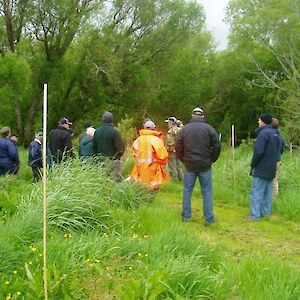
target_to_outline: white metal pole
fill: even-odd
[[[47,128],[47,84],[44,84],[44,90],[43,113],[43,265],[44,287],[44,296],[45,300],[49,299],[48,298],[47,287],[47,242],[46,244],[47,238],[47,192],[47,167],[46,160],[47,142],[46,138]]]
[[[233,124],[231,127],[231,138],[232,144],[231,142],[232,150],[232,163],[233,179],[233,184],[234,196],[234,200],[235,198],[236,183],[235,176],[235,157],[234,153],[235,141],[235,127]]]

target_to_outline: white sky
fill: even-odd
[[[225,8],[229,1],[230,0],[198,0],[196,1],[203,5],[206,15],[206,19],[207,29],[213,33],[215,40],[217,44],[217,50],[224,50],[227,46],[227,38],[229,31],[229,27],[223,21],[225,14]]]

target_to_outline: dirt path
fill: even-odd
[[[278,215],[273,215],[270,219],[257,222],[245,222],[244,220],[247,216],[249,209],[235,205],[231,205],[216,203],[214,209],[217,222],[209,227],[203,227],[204,221],[202,217],[202,201],[197,200],[195,196],[192,202],[192,221],[186,224],[192,227],[199,234],[199,239],[208,244],[223,251],[226,256],[238,259],[245,255],[255,254],[266,255],[279,258],[283,261],[293,265],[297,268],[300,268],[300,224],[288,220]],[[174,199],[167,198],[162,193],[160,201],[167,202],[180,216],[181,210],[181,202],[178,198]]]

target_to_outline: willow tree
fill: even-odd
[[[20,101],[11,101],[16,115],[15,118],[19,120],[17,129],[22,136],[24,136],[25,144],[28,144],[32,137],[32,133],[35,125],[35,117],[41,110],[43,84],[51,81],[52,72],[64,57],[81,26],[93,8],[100,1],[92,0],[66,0],[62,1],[58,0],[2,0],[0,4],[0,50],[3,57],[9,52],[14,53],[16,59],[19,57],[24,57],[28,63],[32,71],[29,79],[31,83],[31,87],[26,95],[27,101],[23,101],[24,105],[20,105]]]
[[[227,10],[227,20],[231,26],[230,45],[233,50],[244,56],[246,62],[251,62],[251,66],[248,70],[250,79],[249,83],[255,86],[271,90],[269,98],[276,99],[272,102],[275,112],[278,107],[277,111],[283,118],[290,139],[299,137],[300,131],[296,121],[300,116],[300,28],[299,24],[300,12],[300,2],[293,0],[230,0]]]

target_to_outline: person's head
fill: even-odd
[[[272,123],[271,121],[272,126],[274,129],[278,129],[280,124],[279,125],[279,120],[276,118],[272,118]]]
[[[144,128],[144,129],[155,130],[156,129],[156,125],[150,120],[148,121],[143,124]]]
[[[92,138],[93,138],[94,134],[96,130],[97,129],[92,128],[94,127],[91,127],[87,128],[87,137]]]
[[[43,132],[37,132],[35,135],[35,139],[38,139],[41,143],[43,140]]]
[[[19,137],[17,133],[11,133],[10,138],[12,141],[16,143],[18,141],[18,137]]]
[[[69,130],[71,125],[72,125],[72,122],[71,122],[66,118],[65,117],[61,119],[60,118],[59,125],[64,127]]]
[[[272,117],[269,113],[265,113],[261,115],[258,120],[259,127],[263,127],[264,126],[272,123]]]
[[[165,119],[165,122],[168,123],[168,128],[170,128],[176,126],[177,126],[177,121],[176,117],[172,116],[173,117],[169,117],[166,121]]]
[[[92,124],[90,123],[86,123],[83,125],[84,129],[85,130],[86,130],[90,127],[92,127]]]
[[[177,127],[182,128],[184,126],[182,121],[178,119],[177,120]]]
[[[197,108],[193,109],[192,116],[194,118],[204,118],[204,114],[203,110],[199,107],[195,107]]]
[[[4,126],[6,127],[1,128],[0,132],[2,137],[10,137],[11,133],[11,131],[10,127]]]
[[[103,113],[102,117],[102,121],[105,123],[112,123],[113,121],[113,114],[111,112],[107,111]]]

